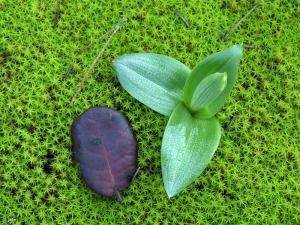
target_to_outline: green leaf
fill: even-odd
[[[242,54],[242,45],[235,45],[225,50],[214,54],[204,59],[196,66],[192,69],[191,73],[186,82],[184,88],[184,101],[186,105],[190,105],[193,95],[199,83],[203,80],[208,76],[215,73],[227,73],[227,83],[226,87],[223,91],[212,103],[198,111],[194,116],[201,118],[209,118],[215,115],[221,108],[228,97],[233,87],[235,81],[237,77],[237,73],[240,61]]]
[[[190,73],[190,69],[180,62],[167,56],[157,54],[145,53],[138,53],[121,56],[113,63],[119,80],[121,84],[128,93],[138,100],[154,110],[164,115],[169,116],[179,102],[183,102],[183,90],[185,82]]]
[[[208,164],[217,148],[220,140],[221,132],[221,128],[218,120],[214,117],[207,119],[200,119],[192,117],[188,110],[187,110],[183,104],[178,104],[170,117],[163,137],[161,158],[163,179],[166,191],[169,197],[171,197],[177,194],[190,184],[198,177]]]
[[[226,72],[224,73],[217,73],[210,75],[202,80],[198,85],[195,90],[193,94],[189,108],[190,109],[192,113],[196,112],[212,103],[221,93],[225,88],[227,83],[227,74]]]

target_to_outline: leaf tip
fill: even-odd
[[[176,195],[177,193],[172,192],[172,190],[167,190],[166,188],[166,192],[167,194],[169,199]]]
[[[243,49],[243,44],[240,44],[232,46],[235,47],[237,51],[238,54],[241,55],[242,55]]]

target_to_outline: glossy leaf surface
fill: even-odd
[[[170,117],[163,137],[161,159],[164,185],[169,198],[177,194],[190,184],[198,177],[208,164],[217,148],[220,140],[221,129],[218,120],[214,117],[207,119],[201,119],[193,118],[183,104],[179,104]]]
[[[115,110],[105,107],[95,107],[87,110],[74,121],[72,127],[72,132],[73,154],[74,159],[80,162],[80,170],[82,178],[91,189],[97,193],[104,196],[110,197],[116,194],[116,190],[121,191],[125,189],[130,183],[133,176],[136,170],[137,158],[137,143],[131,128],[127,120],[122,114]]]
[[[183,101],[183,88],[187,78],[190,73],[190,69],[180,62],[167,56],[157,54],[145,53],[138,53],[121,56],[113,63],[119,80],[121,84],[128,93],[138,100],[154,110],[169,117],[175,107],[178,103]]]
[[[184,100],[186,105],[190,105],[192,97],[199,83],[208,76],[215,73],[227,73],[227,83],[226,87],[223,91],[212,103],[198,111],[195,116],[199,118],[209,118],[215,115],[221,108],[228,97],[233,87],[235,81],[237,77],[237,73],[240,61],[242,54],[242,45],[235,45],[225,50],[214,54],[204,59],[197,65],[192,69],[191,73],[186,82],[184,88]]]
[[[226,72],[224,73],[218,73],[212,74],[205,78],[199,83],[194,92],[191,101],[189,108],[192,113],[196,112],[212,103],[222,92],[225,88],[227,83],[227,76]]]

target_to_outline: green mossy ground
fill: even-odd
[[[211,25],[228,32],[257,1],[236,0],[200,1],[135,1],[99,1],[85,0],[61,1],[61,20],[54,28],[57,1],[19,0],[0,0],[0,150],[0,224],[184,224],[300,224],[299,152],[300,144],[300,62],[299,58],[300,46],[300,6],[298,1],[264,1],[229,37],[225,43],[220,43],[221,36]],[[199,178],[183,192],[169,200],[165,192],[161,175],[148,172],[150,167],[156,169],[160,167],[160,149],[162,137],[168,118],[154,112],[128,95],[119,84],[112,66],[112,61],[123,54],[137,52],[148,52],[164,54],[177,59],[191,68],[208,55],[238,43],[265,47],[261,49],[245,49],[237,82],[229,99],[217,116],[225,128],[234,112],[239,114],[229,132],[223,132],[220,145],[210,164]],[[99,196],[91,191],[80,178],[77,164],[72,162],[71,153],[70,127],[74,119],[88,108],[96,105],[113,107],[124,113],[130,121],[139,142],[139,164],[141,169],[134,183],[122,193],[123,203]],[[69,109],[68,105],[86,71],[105,42],[101,41],[78,57],[75,52],[115,26],[124,18],[130,19],[120,29],[93,70],[73,106]],[[171,9],[177,9],[191,24],[188,30],[180,19]],[[61,81],[70,64],[74,64],[73,70],[65,82]]]

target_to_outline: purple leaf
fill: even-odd
[[[128,187],[136,170],[137,162],[137,143],[129,123],[125,116],[115,110],[105,107],[95,107],[87,110],[74,121],[72,127],[73,158],[80,163],[80,170],[82,178],[91,189],[100,195],[110,197],[114,195],[118,196],[118,192],[123,190]]]

